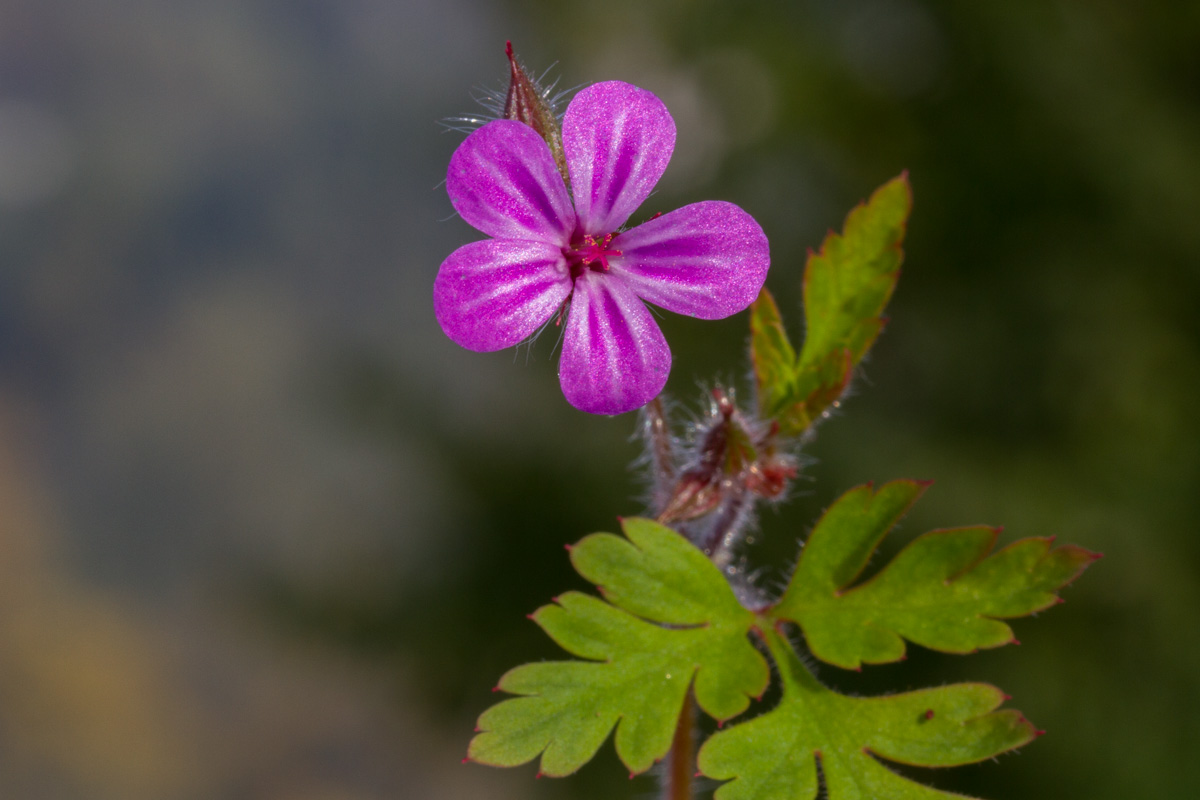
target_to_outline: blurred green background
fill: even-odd
[[[455,217],[440,183],[460,136],[437,121],[476,111],[470,94],[504,86],[506,38],[533,69],[554,66],[562,88],[621,78],[660,94],[678,122],[678,147],[666,176],[637,218],[704,198],[736,201],[761,222],[772,242],[771,286],[797,335],[803,254],[881,182],[908,168],[916,196],[904,271],[884,332],[841,415],[821,429],[791,503],[765,512],[751,562],[770,586],[821,509],[850,485],[907,476],[936,480],[891,547],[930,527],[982,522],[1006,525],[1005,538],[1052,534],[1106,554],[1050,613],[1015,624],[1022,645],[960,658],[925,653],[854,677],[825,667],[822,678],[848,691],[890,691],[967,678],[997,682],[1049,736],[998,763],[921,774],[938,787],[992,798],[1192,798],[1200,795],[1200,580],[1200,5],[1193,2],[869,0],[791,2],[472,0],[8,0],[0,6],[0,797],[98,800],[652,797],[652,779],[628,780],[609,748],[572,779],[533,781],[534,768],[500,771],[460,763],[476,717],[505,668],[556,652],[524,615],[566,588],[582,588],[560,546],[641,509],[632,416],[593,419],[568,407],[558,391],[551,337],[514,354],[467,354],[442,336],[430,308],[431,283],[444,256],[479,235]],[[664,319],[676,360],[668,390],[686,406],[717,378],[745,388],[746,314],[718,323]]]

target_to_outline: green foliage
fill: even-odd
[[[616,753],[633,773],[644,771],[668,752],[679,714],[690,686],[702,710],[722,720],[744,712],[751,696],[760,696],[770,680],[766,663],[747,637],[756,616],[741,606],[718,569],[695,547],[671,530],[649,520],[631,519],[622,523],[627,540],[611,534],[592,534],[572,548],[572,560],[579,573],[601,585],[609,602],[575,592],[567,593],[532,617],[565,650],[588,661],[550,662],[524,665],[503,675],[498,688],[523,697],[507,700],[485,712],[479,719],[480,732],[470,744],[469,758],[488,765],[513,766],[542,755],[541,772],[554,777],[569,774],[591,759],[616,724]]]
[[[591,759],[615,726],[616,753],[632,772],[642,772],[666,754],[690,687],[703,711],[722,721],[738,715],[765,690],[769,678],[765,659],[751,643],[751,633],[766,644],[782,678],[783,699],[776,709],[716,734],[701,751],[699,764],[705,775],[734,781],[717,792],[719,800],[750,798],[793,800],[816,795],[818,758],[832,800],[879,798],[918,800],[950,796],[903,779],[878,763],[874,756],[912,765],[947,766],[985,759],[1028,742],[1036,732],[1015,710],[997,711],[1004,694],[990,685],[964,684],[877,698],[849,698],[821,686],[775,629],[784,622],[799,621],[818,657],[845,665],[892,659],[904,650],[900,637],[959,651],[1012,638],[1007,627],[990,616],[1021,616],[1054,603],[1053,590],[1077,575],[1094,556],[1076,548],[1049,549],[1048,540],[1027,538],[984,560],[995,531],[983,528],[936,532],[919,538],[868,586],[838,595],[858,574],[884,535],[925,489],[922,483],[896,480],[875,491],[869,486],[848,491],[822,518],[780,603],[757,611],[744,608],[717,567],[683,536],[649,519],[624,520],[625,538],[603,533],[588,536],[570,550],[574,568],[600,588],[605,600],[572,591],[532,616],[559,645],[582,660],[528,664],[506,673],[497,688],[517,695],[484,712],[468,755],[477,762],[500,766],[520,765],[541,755],[542,775],[570,774]]]
[[[829,800],[932,800],[940,798],[960,797],[924,787],[887,769],[874,756],[910,765],[949,766],[981,761],[1025,744],[1037,735],[1032,725],[1014,710],[995,711],[1005,698],[997,688],[982,684],[961,684],[876,698],[856,698],[840,695],[819,684],[780,635],[771,628],[764,634],[781,676],[784,695],[776,708],[742,725],[716,733],[702,748],[698,762],[705,775],[720,779],[734,779],[717,790],[714,800],[809,800],[818,794],[818,760]]]
[[[1073,545],[1052,549],[1052,539],[1026,538],[989,556],[999,532],[992,527],[975,527],[935,531],[917,538],[872,580],[848,589],[887,532],[919,496],[927,485],[913,481],[894,481],[874,492],[869,485],[852,489],[827,510],[809,538],[788,588],[772,613],[776,619],[798,622],[814,655],[825,662],[856,669],[863,662],[884,664],[904,657],[904,639],[944,652],[963,653],[1013,642],[1012,628],[998,620],[1028,615],[1060,602],[1054,591],[1076,578],[1096,555]]]
[[[854,370],[883,327],[882,313],[895,287],[903,255],[901,248],[911,204],[911,192],[905,173],[880,187],[867,202],[850,211],[842,234],[828,233],[819,253],[810,253],[804,273],[804,308],[807,329],[803,347],[797,356],[780,319],[778,308],[765,288],[751,310],[751,357],[754,365],[760,414],[765,418],[777,420],[784,435],[798,435],[807,429],[843,392]]]

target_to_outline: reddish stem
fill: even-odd
[[[664,778],[662,800],[692,800],[692,781],[695,769],[695,702],[690,691],[685,698],[670,751],[667,757],[667,768]]]

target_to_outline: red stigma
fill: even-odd
[[[615,234],[609,233],[602,236],[584,235],[581,241],[577,239],[573,241],[569,251],[563,250],[571,264],[571,278],[578,278],[583,272],[585,268],[606,273],[610,267],[608,258],[615,256],[621,256],[623,252],[610,246]]]
[[[584,237],[584,246],[578,250],[581,256],[581,260],[584,265],[590,265],[596,261],[600,263],[602,270],[609,271],[608,256],[621,256],[622,252],[616,249],[608,249],[614,234],[608,233],[601,238],[589,235]]]

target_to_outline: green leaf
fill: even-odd
[[[818,794],[818,761],[829,800],[943,800],[960,797],[920,785],[888,769],[876,757],[916,766],[951,766],[981,761],[1030,742],[1038,733],[1017,710],[995,710],[1006,698],[997,688],[983,684],[959,684],[874,698],[857,698],[840,695],[822,686],[806,669],[788,643],[770,627],[764,635],[783,682],[783,698],[774,709],[750,721],[716,733],[705,743],[698,756],[699,769],[708,777],[733,781],[718,788],[714,800],[810,800]]]
[[[516,766],[541,755],[541,774],[556,776],[570,774],[592,758],[615,725],[617,754],[632,773],[643,772],[668,752],[682,706],[691,685],[699,706],[716,719],[726,720],[744,711],[751,697],[761,696],[770,678],[765,661],[746,636],[757,620],[754,614],[742,607],[716,566],[681,535],[648,519],[623,520],[625,538],[605,533],[588,536],[571,549],[572,561],[579,573],[599,585],[607,601],[572,591],[532,615],[537,623],[565,650],[588,661],[545,662],[521,666],[505,674],[497,688],[522,696],[501,702],[481,715],[468,755],[477,762],[499,766]]]
[[[898,480],[874,490],[868,485],[851,490],[826,511],[806,543],[794,575],[779,603],[770,612],[773,619],[798,622],[815,657],[845,668],[859,668],[862,663],[888,663],[904,657],[906,640],[937,650],[959,654],[1015,642],[1011,628],[1000,620],[1028,615],[1060,602],[1055,592],[1078,576],[1098,556],[1074,545],[1052,549],[1052,538],[1023,539],[989,556],[999,530],[983,526],[930,532],[916,539],[873,579],[849,589],[884,536],[924,490],[925,484]]]
[[[819,253],[809,253],[804,276],[805,342],[797,358],[770,295],[764,291],[753,306],[751,356],[754,364],[761,414],[778,420],[784,435],[799,435],[840,398],[855,366],[859,363],[883,327],[882,313],[894,289],[903,255],[901,248],[911,204],[911,191],[905,173],[880,187],[867,202],[850,211],[842,234],[828,233]]]
[[[791,402],[795,377],[797,356],[784,327],[776,304],[770,292],[764,287],[751,307],[750,323],[751,329],[751,356],[756,382],[759,413],[765,417],[772,417]]]

